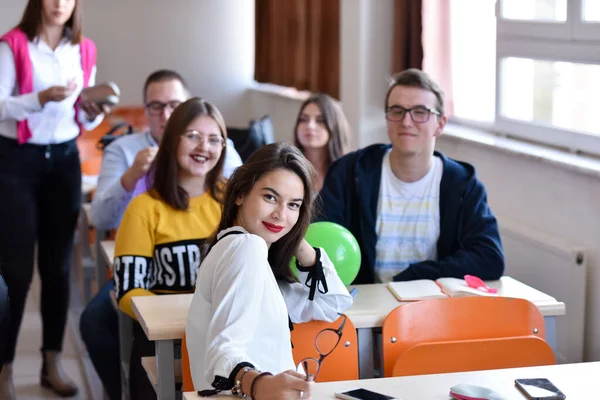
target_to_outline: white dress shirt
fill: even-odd
[[[268,262],[268,246],[261,237],[247,233],[242,227],[233,227],[218,233],[221,238],[212,249],[200,266],[195,291],[188,314],[186,330],[186,338],[195,390],[210,389],[215,376],[228,377],[239,362],[250,362],[258,369],[276,374],[295,368],[292,353],[288,316],[295,323],[317,320],[333,321],[352,304],[352,298],[340,279],[325,251],[321,249],[321,260],[328,289],[327,295],[317,292],[313,301],[309,301],[309,288],[305,284],[307,272],[298,272],[300,283],[277,282]],[[244,233],[222,236],[233,230]]]
[[[73,44],[65,37],[54,51],[42,40],[36,39],[28,44],[28,48],[33,70],[33,92],[20,96],[13,53],[5,41],[0,42],[0,135],[13,139],[17,138],[16,121],[21,121],[27,119],[32,136],[28,143],[43,144],[61,143],[76,138],[81,131],[75,121],[75,112],[74,105],[83,86],[83,72],[81,64],[80,46]],[[53,86],[66,86],[70,80],[74,80],[78,88],[68,97],[60,102],[48,102],[43,108],[39,102],[38,93]],[[79,112],[79,121],[88,130],[95,128],[102,121],[102,114],[93,121],[87,121],[85,113]],[[88,86],[95,85],[96,66],[93,66]]]

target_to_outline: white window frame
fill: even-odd
[[[499,132],[528,140],[545,143],[577,151],[600,155],[600,137],[588,133],[558,128],[554,126],[511,119],[501,115],[502,93],[502,59],[509,57],[517,57],[549,61],[559,61],[600,65],[600,22],[583,22],[583,0],[567,0],[567,21],[554,23],[531,21],[507,20],[500,18],[503,0],[497,0],[496,6],[497,26],[496,53],[496,102],[494,129]]]
[[[496,0],[496,7],[497,31],[497,37],[514,36],[535,38],[558,39],[568,36],[571,32],[571,22],[572,18],[570,14],[570,7],[567,5],[567,19],[565,22],[561,21],[552,22],[548,21],[522,20],[514,20],[501,18],[504,0]]]
[[[572,9],[570,12],[578,21],[572,24],[572,33],[574,37],[580,40],[598,41],[600,37],[600,22],[594,21],[587,22],[583,20],[583,0],[576,0],[569,4]],[[597,0],[586,0],[589,1],[599,1]]]

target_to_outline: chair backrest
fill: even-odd
[[[0,372],[3,364],[4,364],[5,360],[8,342],[10,309],[9,302],[8,290],[3,277],[0,273]]]
[[[119,122],[110,128],[107,133],[100,138],[97,143],[97,149],[103,150],[117,139],[123,136],[132,134],[134,131],[134,126],[126,122]]]
[[[385,377],[391,376],[395,362],[402,353],[413,346],[420,343],[509,337],[533,335],[545,339],[544,321],[539,309],[527,300],[502,297],[465,297],[463,298],[454,298],[427,300],[402,305],[393,310],[385,319],[382,330],[384,370]]]
[[[547,342],[537,336],[520,336],[516,337],[425,343],[418,344],[403,352],[396,361],[393,370],[392,376],[401,376],[446,373],[495,369],[526,367],[530,366],[553,365],[557,363],[552,349]]]
[[[250,155],[259,148],[263,146],[274,142],[274,130],[271,118],[267,115],[258,120],[252,120],[250,123],[249,128],[236,128],[228,127],[227,130],[228,137],[234,142],[235,148],[244,163]]]
[[[97,156],[88,159],[82,162],[81,163],[81,168],[82,174],[87,175],[99,175],[101,169],[102,161],[102,156]]]
[[[182,340],[181,349],[181,354],[182,376],[182,392],[187,392],[194,391],[194,387],[192,378],[191,373],[190,365],[190,361],[187,349],[186,338],[185,333]]]
[[[324,382],[348,380],[359,380],[358,348],[357,331],[349,317],[347,318],[340,342],[332,353],[327,356],[323,361],[316,382]],[[293,346],[292,352],[295,363],[297,364],[302,360],[309,357],[319,359],[319,355],[315,347],[315,341],[317,334],[326,328],[330,328],[337,329],[341,322],[341,316],[337,321],[330,323],[322,321],[311,321],[306,323],[294,324],[294,328],[291,332],[291,338]]]
[[[323,362],[316,381],[322,382],[359,379],[358,348],[357,333],[352,321],[348,318],[345,325],[340,342],[336,348]],[[321,321],[314,321],[298,324],[294,324],[294,328],[291,333],[291,339],[294,346],[292,350],[295,363],[299,363],[303,359],[309,357],[320,358],[315,348],[315,339],[317,334],[326,328],[338,328],[342,318],[332,323]],[[182,392],[195,391],[191,374],[189,354],[188,355],[185,333],[181,343]]]

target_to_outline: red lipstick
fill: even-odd
[[[263,221],[262,223],[270,232],[277,233],[281,232],[281,231],[283,228],[283,226],[281,226],[273,224]]]

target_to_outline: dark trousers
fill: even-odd
[[[28,144],[20,145],[14,140],[0,136],[0,267],[9,291],[11,323],[9,328],[8,347],[6,362],[11,363],[14,359],[17,339],[27,295],[32,279],[36,241],[38,245],[37,261],[41,284],[41,302],[40,307],[43,327],[42,350],[61,351],[66,323],[69,297],[69,268],[74,232],[81,204],[81,172],[78,152],[75,140],[49,146]]]
[[[86,346],[90,358],[107,394],[111,400],[121,400],[121,374],[119,346],[119,325],[117,312],[110,298],[110,293],[113,289],[114,285],[111,279],[90,301],[83,312],[80,319],[80,331],[81,337]]]
[[[2,371],[2,367],[4,363],[7,341],[10,319],[10,308],[8,294],[8,290],[5,283],[4,278],[0,272],[0,372]]]

